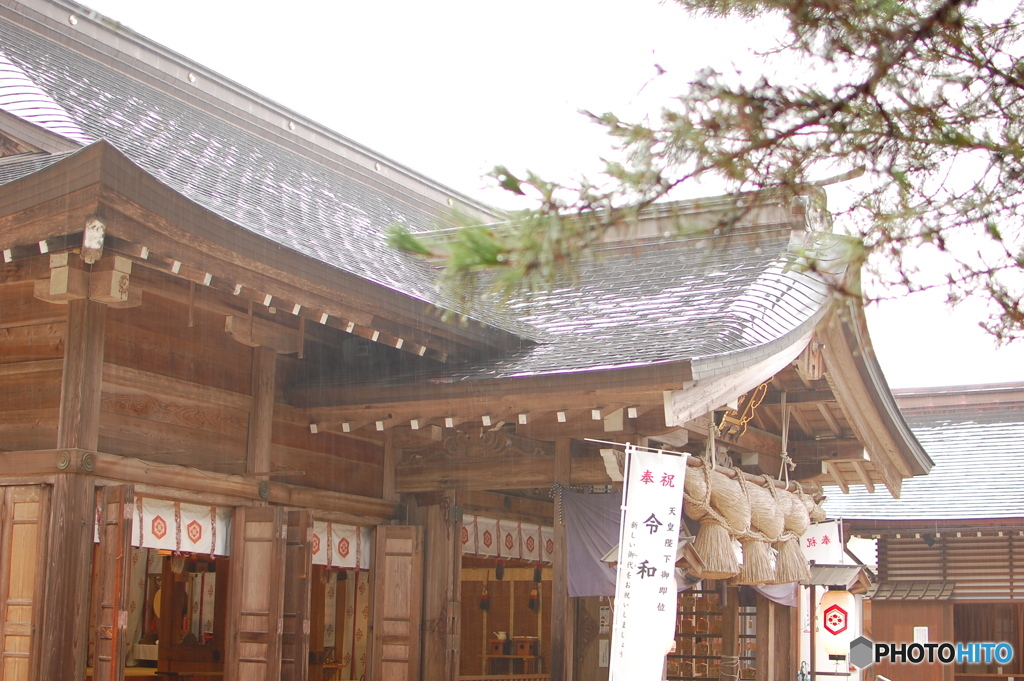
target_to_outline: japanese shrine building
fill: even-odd
[[[900,501],[855,490],[848,495],[837,494],[826,503],[831,514],[842,517],[852,535],[874,539],[877,546],[877,583],[869,594],[871,629],[864,634],[877,641],[914,641],[915,630],[925,629],[929,642],[1008,641],[1016,651],[1024,650],[1024,510],[1019,491],[1024,480],[1024,384],[1001,384],[898,390],[896,396],[909,423],[936,463],[928,477],[908,481]],[[959,679],[1005,678],[1022,674],[1019,653],[1008,665],[979,661],[912,666],[883,663],[869,668],[871,679],[875,674],[908,679]]]
[[[482,301],[461,325],[438,314],[451,306],[432,265],[385,247],[382,233],[396,221],[417,232],[434,231],[451,208],[489,224],[503,215],[310,121],[70,1],[28,0],[0,6],[0,613],[0,680],[116,678],[148,672],[165,678],[286,679],[450,679],[526,675],[536,679],[602,679],[589,606],[568,597],[564,527],[549,492],[554,486],[599,492],[616,483],[614,467],[594,439],[702,453],[716,413],[735,411],[744,428],[720,431],[722,463],[775,478],[787,453],[806,488],[865,486],[897,497],[905,479],[926,474],[932,463],[906,425],[872,354],[860,302],[836,292],[859,276],[843,257],[848,241],[833,235],[818,186],[791,200],[771,192],[665,205],[648,211],[632,233],[613,237],[573,283],[494,307]],[[758,652],[758,679],[790,678],[789,661]],[[728,238],[663,236],[681,222],[699,233],[730,224]],[[504,549],[467,544],[468,527],[497,534]],[[508,633],[519,652],[493,649],[492,630]],[[773,628],[795,627],[780,614]]]

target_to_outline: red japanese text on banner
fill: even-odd
[[[837,565],[844,564],[844,546],[841,534],[841,520],[831,520],[823,522],[811,524],[800,539],[802,549],[806,559],[820,565]]]
[[[674,642],[676,603],[675,563],[679,530],[683,515],[683,486],[686,469],[686,456],[639,450],[626,446],[627,474],[624,485],[622,522],[617,570],[609,681],[657,681],[662,679],[665,657]]]

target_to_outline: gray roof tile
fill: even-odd
[[[397,220],[418,231],[436,228],[435,218],[416,201],[403,201],[400,193],[380,191],[360,181],[52,41],[7,22],[0,22],[0,50],[52,98],[89,137],[106,139],[144,169],[185,196],[247,230],[320,261],[443,308],[447,297],[435,287],[436,270],[383,245],[382,230]],[[479,378],[579,371],[693,359],[707,360],[710,372],[716,357],[757,351],[809,321],[820,312],[829,292],[818,280],[795,269],[789,227],[764,232],[757,246],[749,239],[712,245],[705,239],[666,240],[621,252],[610,251],[581,266],[578,279],[568,286],[525,296],[502,310],[480,303],[472,316],[539,342],[536,346],[465,369],[456,378]],[[13,166],[5,178],[14,179]]]
[[[1024,404],[1017,402],[1003,405],[967,405],[905,412],[905,417],[913,432],[935,464],[928,475],[903,480],[901,500],[852,488],[850,495],[844,495],[836,488],[825,488],[829,497],[825,506],[830,516],[848,519],[883,520],[933,520],[963,518],[1024,518],[1024,412]]]
[[[8,23],[0,21],[0,51],[61,107],[89,138],[107,140],[143,168],[180,193],[246,229],[299,252],[388,287],[437,305],[444,302],[434,288],[434,275],[430,267],[383,245],[383,231],[394,222],[403,222],[418,230],[437,228],[434,215],[326,167],[60,45]]]
[[[500,377],[553,373],[716,357],[756,351],[812,319],[821,309],[829,290],[815,278],[791,268],[795,257],[787,251],[790,230],[765,231],[759,249],[739,240],[716,245],[710,251],[707,239],[668,239],[652,249],[605,254],[580,269],[575,286],[532,294],[509,304],[514,314],[540,332],[540,344],[517,355],[492,359],[464,373],[461,378]],[[644,273],[638,282],[636,272]]]

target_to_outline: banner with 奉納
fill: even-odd
[[[627,444],[626,453],[627,472],[624,483],[622,517],[613,618],[609,681],[661,681],[666,657],[674,642],[676,605],[675,567],[679,529],[683,511],[683,490],[687,455],[643,450]]]

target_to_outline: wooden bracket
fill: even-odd
[[[34,295],[37,299],[56,304],[66,304],[72,300],[79,300],[87,298],[114,308],[124,308],[135,307],[141,304],[142,295],[139,287],[130,287],[131,260],[120,256],[104,259],[91,272],[85,269],[83,263],[71,259],[67,252],[50,255],[50,278],[35,281]]]
[[[66,304],[72,300],[80,300],[88,297],[90,288],[89,280],[90,276],[80,263],[72,262],[68,253],[59,253],[50,255],[50,278],[35,281],[34,296],[42,301],[58,304]]]
[[[225,319],[225,331],[238,342],[250,347],[266,347],[272,349],[278,354],[289,354],[298,353],[300,348],[300,340],[299,335],[296,331],[256,318],[242,317],[227,315]]]

